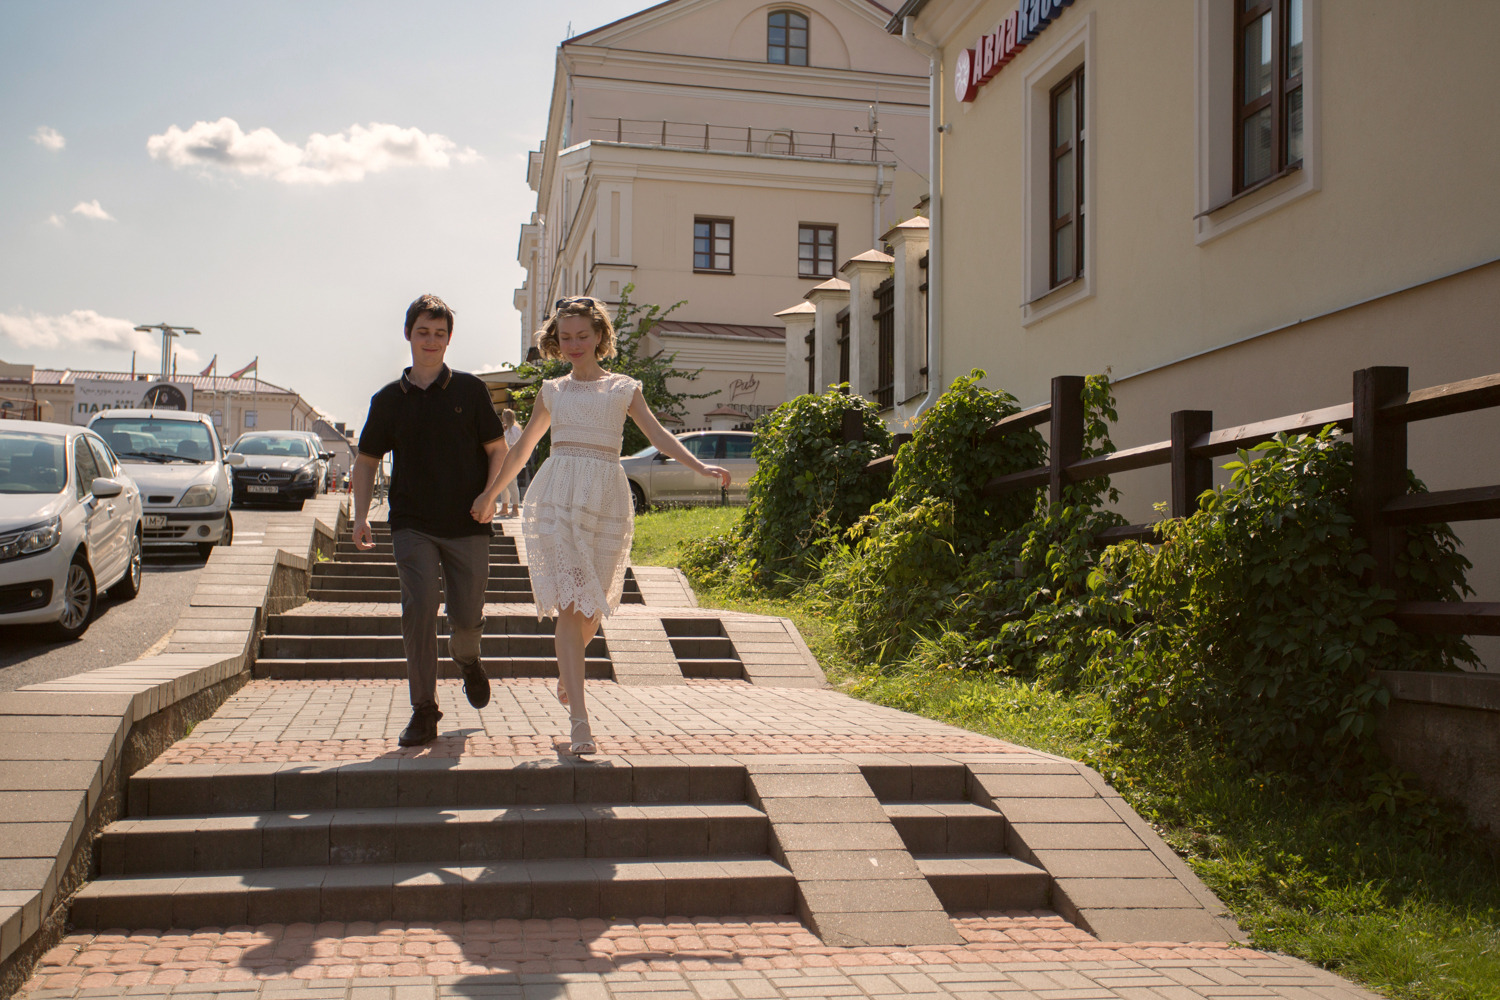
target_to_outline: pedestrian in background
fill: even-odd
[[[444,595],[450,635],[449,652],[462,672],[466,697],[476,709],[489,704],[491,690],[480,660],[484,602],[489,576],[489,549],[495,505],[487,486],[498,475],[507,450],[499,417],[495,414],[485,383],[471,374],[453,371],[443,362],[453,329],[453,311],[436,295],[423,295],[408,306],[404,332],[410,346],[412,366],[374,395],[361,434],[354,470],[355,545],[366,551],[374,546],[368,515],[377,472],[387,451],[393,453],[389,495],[389,519],[401,592],[403,640],[413,715],[398,739],[400,746],[416,746],[434,741],[442,714],[437,703],[437,617],[440,587]]]
[[[504,517],[520,515],[520,502],[518,489],[515,479],[505,483],[501,494],[499,516]],[[522,436],[523,428],[518,422],[515,412],[509,408],[505,408],[500,415],[505,440],[508,448],[514,448]]]

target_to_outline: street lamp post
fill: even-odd
[[[159,331],[162,336],[161,378],[167,381],[171,376],[171,358],[172,352],[171,343],[173,338],[184,335],[198,335],[202,332],[190,326],[177,327],[162,323],[152,325],[141,325],[134,328],[137,332],[148,332]]]

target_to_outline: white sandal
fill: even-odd
[[[589,720],[586,718],[582,719],[571,720],[571,734],[570,753],[576,756],[590,755],[596,753],[596,745],[592,737]]]

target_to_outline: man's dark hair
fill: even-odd
[[[421,295],[408,306],[405,321],[405,337],[409,341],[416,322],[422,314],[426,313],[447,321],[450,336],[453,331],[454,321],[454,311],[440,298],[430,293]]]

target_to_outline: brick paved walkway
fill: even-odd
[[[960,914],[953,918],[964,944],[915,948],[838,948],[826,946],[794,919],[773,917],[726,920],[486,920],[432,925],[353,923],[296,924],[72,935],[46,955],[25,994],[32,1000],[80,994],[248,997],[578,997],[778,998],[783,997],[993,997],[1047,1000],[1160,1000],[1282,996],[1321,1000],[1351,1000],[1367,994],[1292,959],[1221,944],[1117,944],[1098,941],[1055,915],[1039,912]]]
[[[391,680],[254,681],[158,759],[161,764],[359,759],[382,755],[550,755],[566,730],[567,713],[552,694],[555,682],[530,678],[495,681],[492,702],[482,711],[468,706],[458,681],[440,681],[438,699],[443,711],[438,742],[418,750],[401,751],[394,740],[410,716],[406,682]],[[882,753],[1030,753],[1019,747],[905,713],[861,702],[828,690],[757,687],[744,682],[708,681],[656,687],[632,687],[604,681],[589,681],[588,694],[593,727],[602,754],[679,753],[773,754]]]

